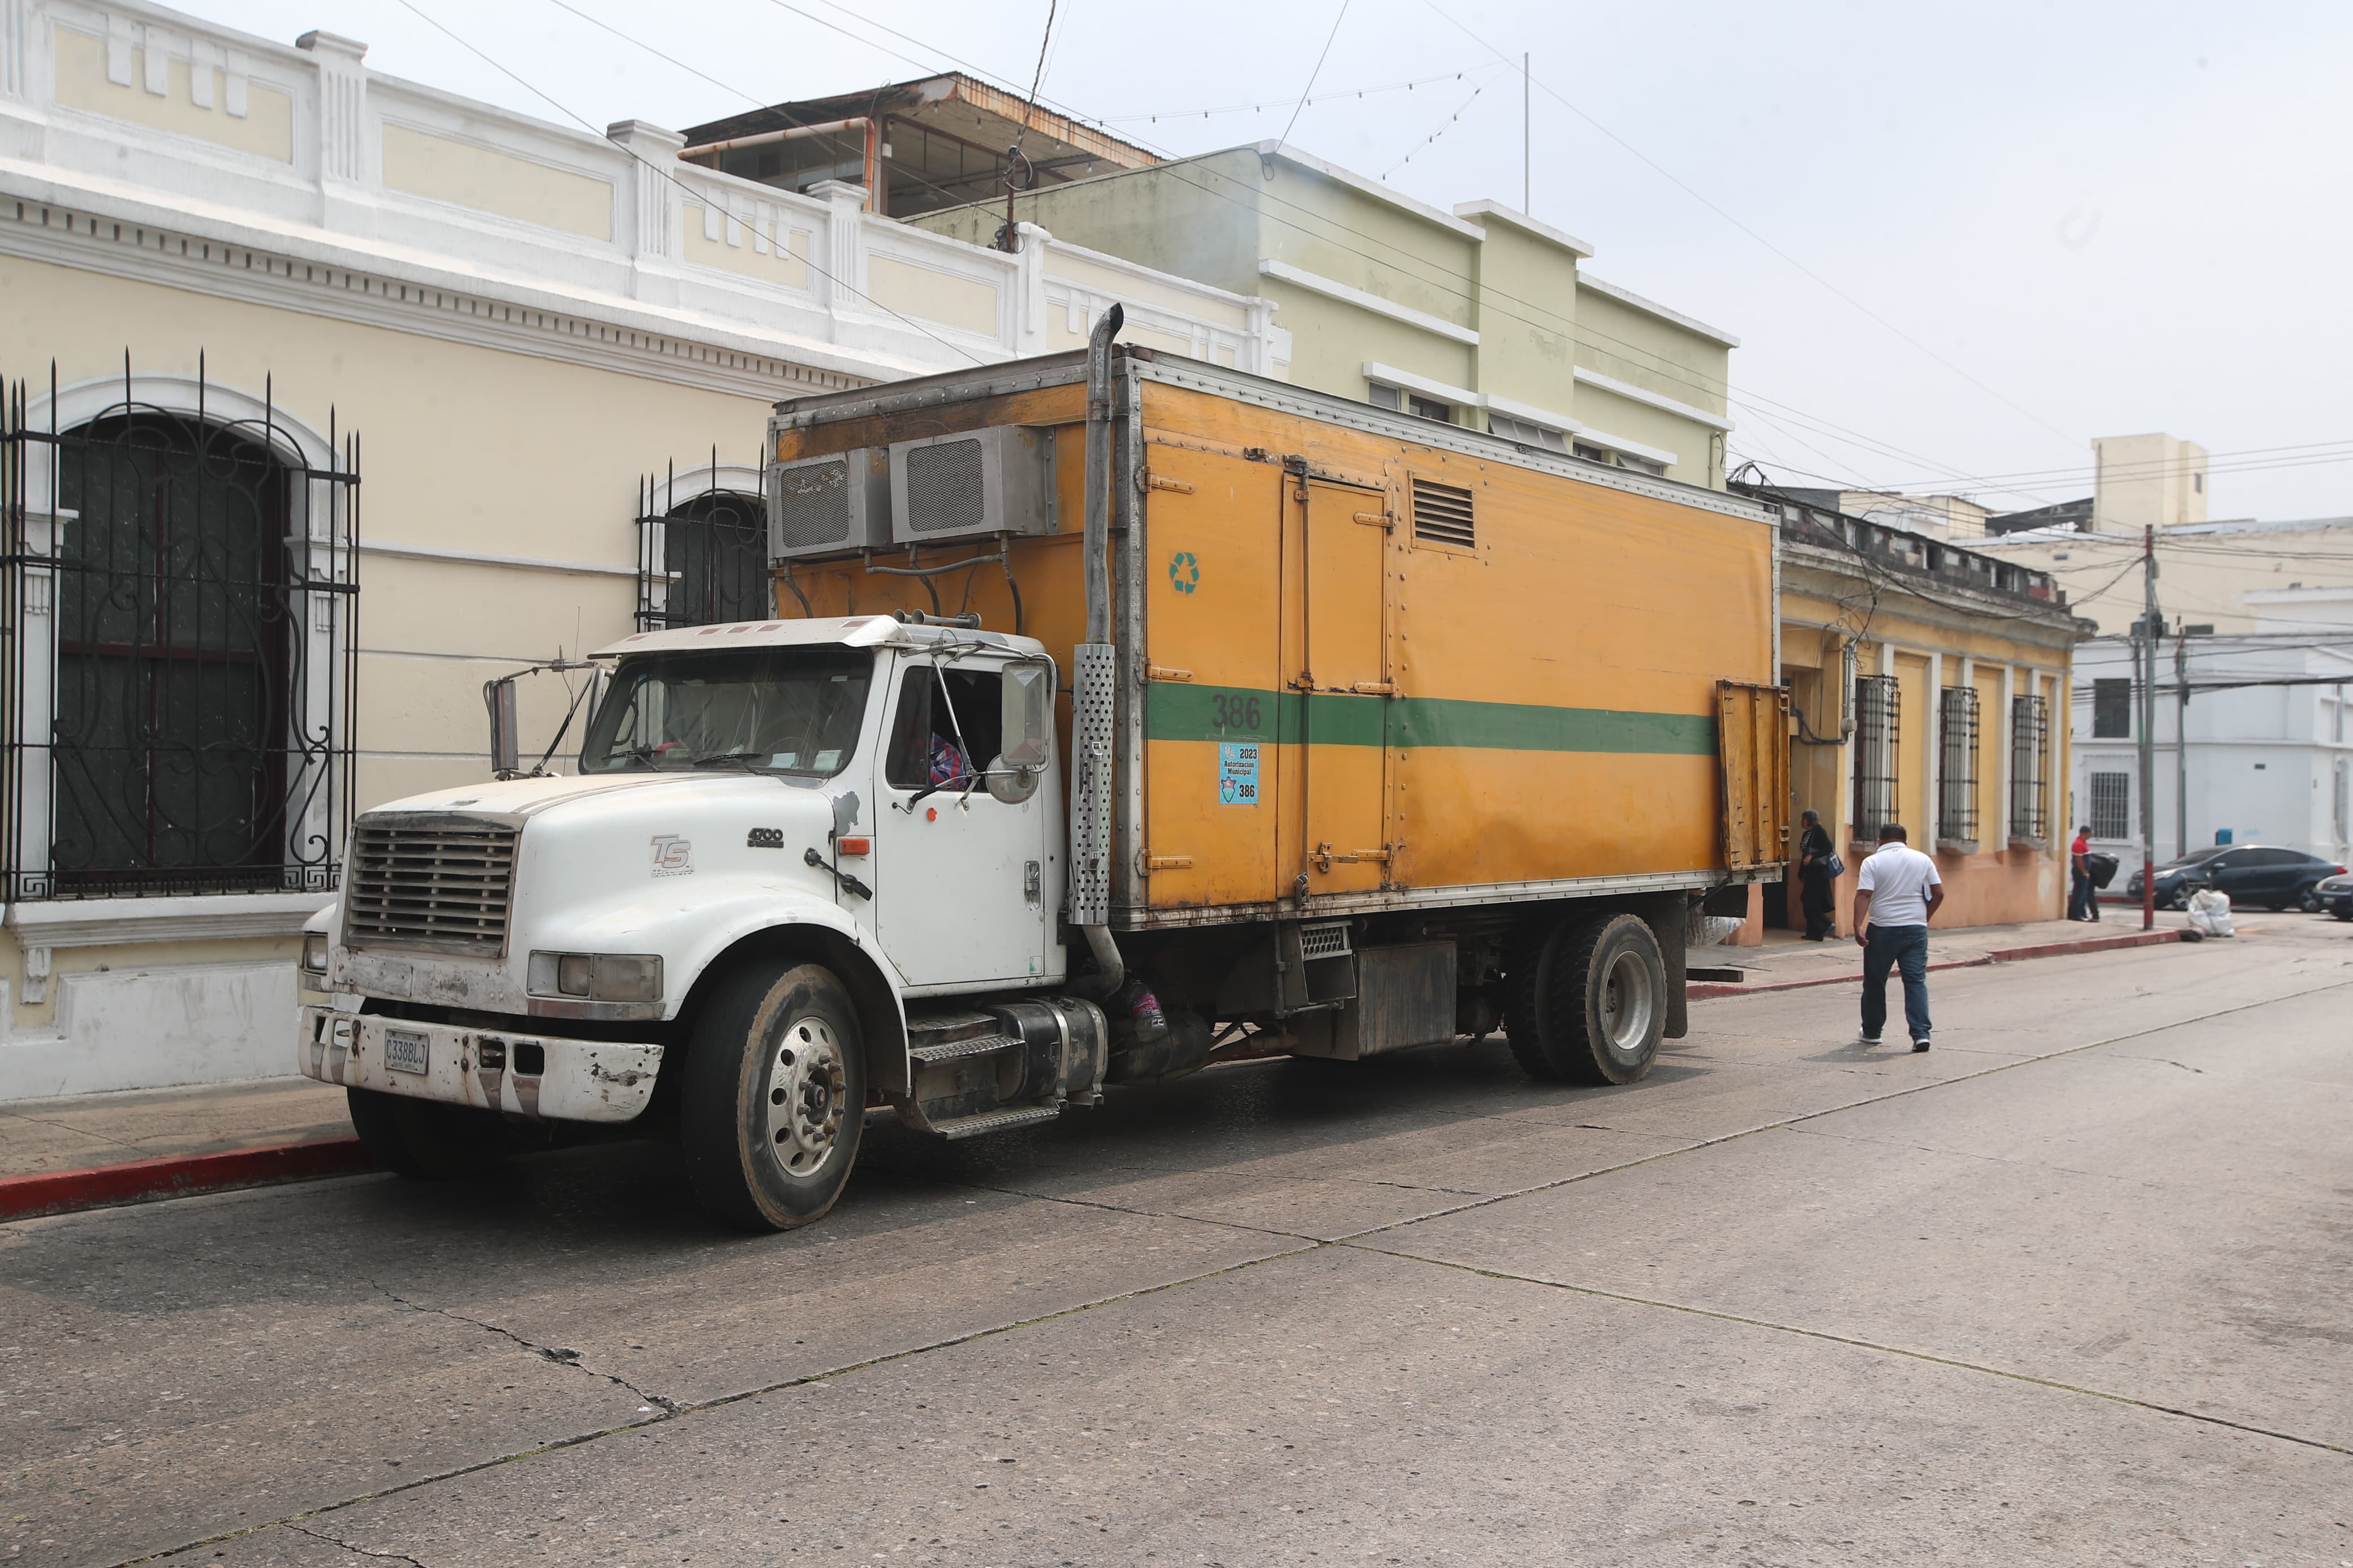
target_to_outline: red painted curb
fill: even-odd
[[[346,1137],[131,1162],[108,1166],[0,1178],[0,1221],[281,1182],[361,1173],[374,1168],[356,1138]]]
[[[2140,947],[2179,941],[2182,932],[2178,929],[2138,931],[2121,936],[2049,943],[1997,951],[1989,955],[1995,962],[2010,962]]]
[[[1997,951],[1972,958],[1926,965],[1930,973],[2002,963],[2079,954],[2153,945],[2180,940],[2179,929],[2136,932],[2123,936],[2041,944]],[[1839,975],[1757,985],[1711,983],[1687,985],[1688,1001],[1847,984],[1860,984],[1862,978],[1860,971]]]

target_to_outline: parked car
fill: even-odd
[[[2320,908],[2316,889],[2322,879],[2346,876],[2347,867],[2301,851],[2276,847],[2244,845],[2209,847],[2157,868],[2154,899],[2160,908],[2179,908],[2191,891],[2211,887],[2228,895],[2236,908],[2260,905],[2274,910],[2296,905],[2310,911]],[[2126,881],[2127,898],[2140,898],[2144,875],[2137,869]]]
[[[2324,879],[2315,886],[2314,898],[2318,908],[2340,921],[2353,921],[2353,876],[2337,875]]]

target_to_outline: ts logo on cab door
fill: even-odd
[[[684,876],[693,874],[691,840],[673,835],[658,835],[651,838],[651,875],[656,878]]]

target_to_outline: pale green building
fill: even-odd
[[[1016,216],[1067,246],[1092,249],[1274,305],[1273,373],[1298,384],[1694,484],[1724,487],[1730,334],[1590,274],[1586,242],[1490,200],[1441,210],[1287,145],[1268,142],[1191,158],[1083,175],[1021,195]],[[1001,198],[905,216],[903,221],[942,234],[988,245],[1005,222]],[[1174,340],[1162,346],[1192,354],[1200,349]]]

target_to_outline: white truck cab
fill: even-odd
[[[1093,999],[1071,994],[1060,922],[1068,854],[1052,735],[1057,670],[1037,640],[920,617],[849,616],[639,633],[597,653],[610,667],[571,776],[519,776],[394,801],[354,822],[343,897],[310,923],[305,986],[331,996],[301,1009],[301,1070],[349,1089],[356,1128],[379,1163],[413,1175],[449,1174],[496,1156],[513,1125],[627,1124],[679,1136],[700,1196],[721,1215],[751,1226],[803,1224],[828,1209],[849,1172],[869,1104],[892,1103],[909,1124],[952,1138],[1052,1117],[1064,1103],[1099,1100],[1109,1029]]]

